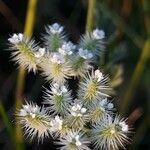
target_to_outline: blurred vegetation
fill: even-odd
[[[150,25],[150,0],[88,0],[75,0],[5,0],[0,0],[0,149],[13,149],[23,149],[23,146],[20,147],[18,142],[21,138],[17,138],[14,113],[20,102],[26,99],[35,101],[41,105],[42,90],[42,86],[48,86],[48,85],[41,76],[30,73],[26,75],[24,71],[20,71],[10,60],[10,52],[5,50],[8,49],[8,44],[7,40],[10,34],[17,32],[24,32],[29,36],[33,35],[36,41],[41,41],[39,36],[44,30],[45,25],[57,22],[65,26],[67,33],[70,33],[70,40],[77,42],[80,35],[87,31],[89,31],[96,27],[104,30],[106,34],[106,51],[97,61],[97,67],[105,69],[103,70],[110,75],[112,85],[115,89],[114,100],[116,107],[124,117],[128,117],[128,122],[134,127],[131,144],[126,148],[132,150],[149,149],[150,137],[149,133],[150,129],[149,111],[150,105]],[[25,149],[54,149],[52,142],[48,139],[42,144],[40,143],[37,147],[37,143],[35,140],[33,143],[25,142]],[[21,134],[17,127],[17,133]],[[70,86],[75,87],[75,84]]]

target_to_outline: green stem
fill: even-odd
[[[0,102],[0,115],[4,123],[8,133],[9,133],[10,138],[12,143],[16,149],[16,150],[20,150],[20,148],[17,141],[16,140],[15,136],[14,138],[15,134],[14,129],[12,126],[7,114],[3,106],[2,102]]]
[[[89,32],[93,29],[94,17],[94,12],[95,8],[96,0],[88,0],[88,7],[87,16],[86,27],[86,31],[90,31]]]

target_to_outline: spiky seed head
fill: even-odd
[[[85,49],[87,49],[89,53],[92,53],[94,57],[95,56],[100,54],[104,51],[105,47],[104,45],[106,44],[103,42],[103,39],[105,35],[103,31],[101,30],[96,29],[91,33],[87,32],[86,34],[81,37],[80,42],[79,44],[80,48]]]
[[[124,145],[128,143],[129,138],[127,136],[129,132],[130,132],[127,124],[126,124],[124,119],[120,119],[119,115],[114,118],[110,117],[112,116],[106,116],[108,117],[104,117],[99,123],[94,125],[93,127],[93,131],[92,140],[94,144],[96,150],[97,149],[104,149],[113,150],[111,149],[118,150],[119,148],[120,147],[125,148]]]
[[[113,103],[109,102],[107,99],[107,98],[103,99],[98,101],[96,101],[90,105],[89,105],[88,109],[89,107],[89,115],[90,119],[93,123],[97,123],[98,122],[103,118],[108,115],[113,115],[114,113],[113,114],[114,107]]]
[[[71,131],[67,133],[67,134],[60,138],[58,142],[55,142],[59,145],[62,145],[62,147],[60,147],[60,150],[90,150],[90,148],[88,146],[90,142],[91,141],[88,141],[86,137],[81,133],[77,131]]]
[[[43,35],[44,43],[49,53],[50,52],[58,52],[58,48],[59,49],[66,38],[66,37],[63,31],[64,27],[58,24],[59,23],[55,23],[51,25],[48,25],[46,28],[46,33],[47,34]]]
[[[45,137],[49,137],[49,130],[50,124],[49,126],[50,118],[45,109],[40,107],[35,104],[31,103],[27,103],[27,104],[22,106],[22,109],[19,110],[16,115],[17,117],[17,122],[21,125],[25,132],[25,135],[31,139],[31,140],[36,136],[37,136],[39,141],[44,139]]]
[[[109,97],[109,95],[108,95],[111,90],[111,89],[108,85],[108,80],[107,82],[108,78],[107,77],[103,77],[102,72],[101,74],[100,70],[95,70],[97,71],[92,71],[91,76],[88,72],[87,76],[85,76],[83,81],[81,83],[80,81],[79,93],[78,95],[79,99],[83,99],[84,102],[87,103],[87,104],[92,102],[92,103],[96,100],[101,100],[102,98]]]
[[[93,68],[91,64],[90,65],[90,61],[85,59],[80,56],[78,55],[80,54],[75,54],[74,56],[73,54],[71,58],[70,58],[72,69],[72,76],[79,77],[84,77],[87,72],[91,69]]]
[[[76,103],[72,104],[72,107],[67,110],[71,113],[68,115],[67,121],[69,122],[70,127],[74,128],[75,129],[82,129],[85,124],[89,119],[89,117],[87,113],[87,109],[83,106],[82,105],[81,103]]]
[[[55,115],[58,114],[60,114],[62,116],[66,116],[68,113],[68,108],[70,107],[70,103],[72,102],[71,92],[68,90],[67,86],[58,84],[59,83],[54,83],[51,88],[51,92],[49,89],[46,89],[46,90],[44,98],[44,104],[47,104],[48,106],[47,108],[49,112],[50,112]]]
[[[52,53],[52,54],[44,58],[44,59],[40,65],[42,71],[42,75],[46,77],[46,80],[50,81],[52,80],[54,82],[58,82],[60,84],[64,83],[66,79],[70,77],[71,76],[71,72],[72,70],[70,65],[68,61],[65,61],[64,56],[59,53]]]
[[[37,64],[39,61],[39,57],[36,57],[37,52],[39,48],[38,47],[34,40],[31,40],[24,36],[24,35],[20,33],[18,34],[13,34],[8,40],[10,43],[10,47],[12,59],[13,60],[21,66],[29,71],[33,71],[35,73],[37,70]]]

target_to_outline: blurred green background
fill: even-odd
[[[20,150],[25,149],[41,150],[42,149],[57,149],[53,145],[51,139],[45,140],[43,144],[38,144],[36,140],[31,143],[23,140],[19,129],[15,127],[15,118],[14,114],[16,107],[20,106],[21,101],[27,100],[31,100],[41,104],[43,86],[49,86],[39,74],[35,75],[32,73],[26,74],[23,70],[17,69],[18,67],[14,62],[10,61],[10,52],[6,50],[9,48],[7,38],[14,33],[23,32],[30,36],[32,35],[36,41],[40,41],[42,43],[41,35],[44,31],[45,25],[57,22],[65,26],[66,32],[72,41],[76,43],[78,42],[80,35],[97,27],[104,30],[106,34],[106,50],[102,57],[98,57],[96,66],[102,69],[109,74],[112,80],[112,86],[114,87],[115,91],[113,100],[118,111],[121,115],[128,118],[128,123],[134,128],[131,137],[131,144],[127,146],[127,149],[134,150],[146,150],[150,149],[150,133],[149,135],[150,127],[150,78],[150,0],[0,0],[0,149],[9,150],[16,149]],[[71,80],[71,86],[75,89],[76,87]]]

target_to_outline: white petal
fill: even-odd
[[[87,109],[85,108],[81,108],[81,113],[86,113]]]

